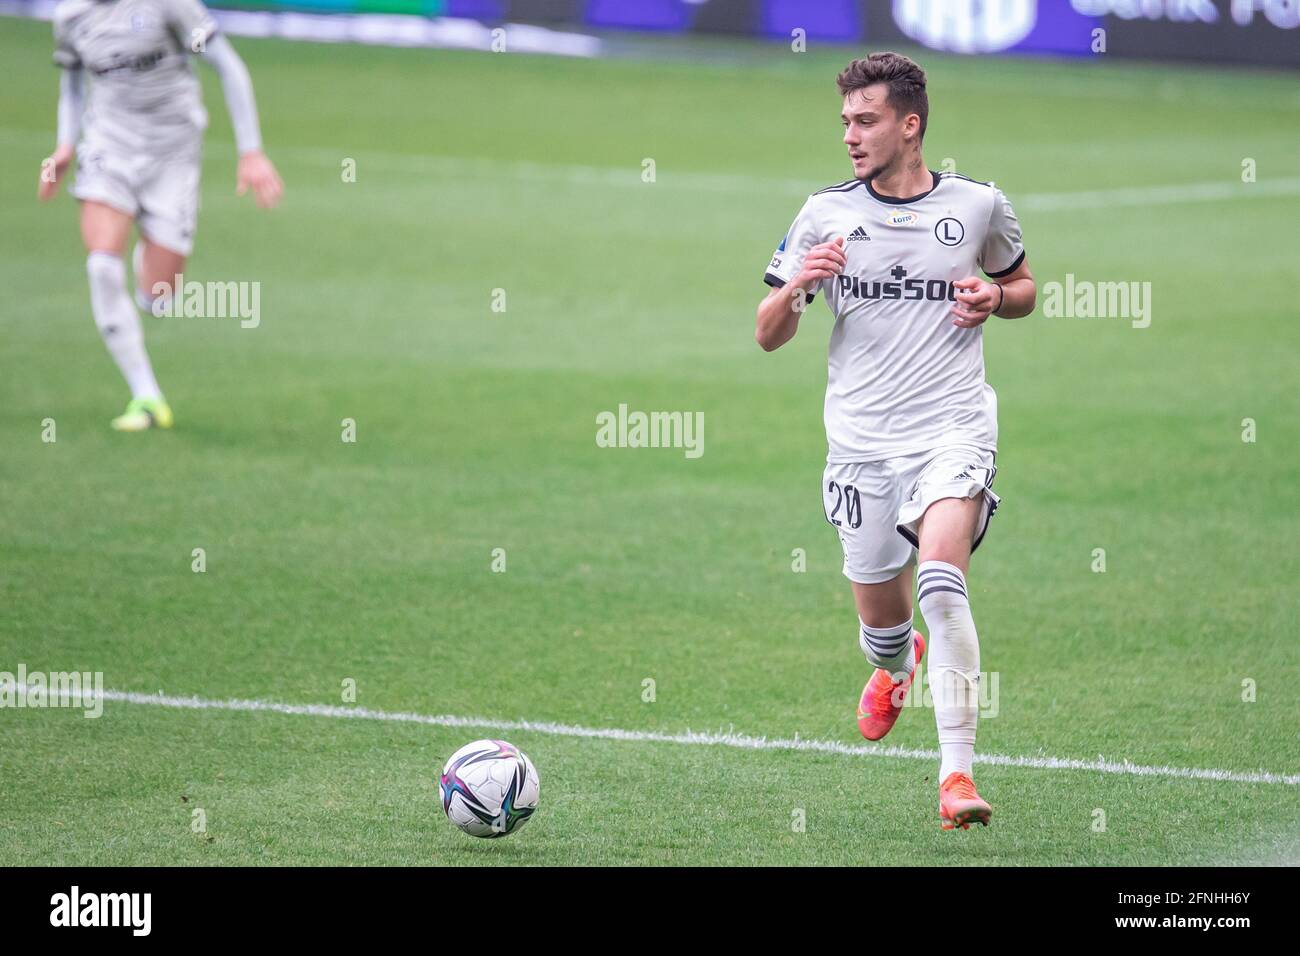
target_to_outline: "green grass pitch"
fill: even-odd
[[[338,706],[348,678],[365,708],[660,732],[717,731],[859,743],[853,712],[866,672],[837,543],[820,510],[827,309],[815,303],[790,346],[766,356],[751,339],[765,262],[808,192],[847,177],[833,76],[854,51],[700,43],[697,58],[596,60],[234,41],[253,72],[268,150],[287,181],[286,203],[270,215],[233,196],[234,152],[218,84],[203,71],[210,115],[199,236],[189,278],[261,282],[261,320],[147,319],[147,344],[178,421],[174,432],[122,436],[107,428],[128,397],[93,328],[73,202],[35,203],[37,164],[52,146],[57,86],[48,24],[2,19],[0,323],[0,670],[99,670],[114,690]],[[1287,774],[1300,771],[1297,616],[1297,197],[1299,102],[1292,77],[1242,71],[918,56],[932,77],[926,159],[999,184],[1019,208],[1035,277],[1151,282],[1152,324],[1140,330],[1124,319],[990,319],[985,344],[989,376],[1000,396],[999,511],[971,574],[984,669],[1000,674],[999,714],[980,722],[981,753]],[[976,780],[996,811],[991,829],[940,832],[933,760],[507,733],[539,766],[542,798],[535,820],[509,840],[474,841],[451,828],[437,804],[436,772],[455,747],[493,730],[109,703],[98,721],[70,709],[0,710],[0,857],[60,864],[637,864],[1182,864],[1299,861],[1300,786],[977,764]],[[597,448],[595,416],[618,407],[704,412],[705,452]],[[1204,201],[1100,202],[1066,211],[1033,196],[1192,183],[1240,190]],[[933,713],[909,709],[886,743],[934,749]],[[1245,159],[1255,160],[1259,194],[1239,182]],[[207,572],[191,572],[193,548],[206,549]],[[356,420],[357,442],[341,441],[342,419]]]

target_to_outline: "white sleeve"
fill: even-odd
[[[1001,190],[994,187],[994,199],[984,243],[980,249],[979,265],[990,278],[999,278],[1009,274],[1017,269],[1025,257],[1020,224],[1009,202]]]
[[[57,145],[74,145],[78,138],[84,106],[84,72],[81,66],[64,68],[61,72],[60,87],[57,114]]]
[[[159,0],[167,23],[177,43],[184,49],[196,54],[202,53],[210,41],[217,33],[217,25],[211,14],[200,0]]]
[[[56,10],[53,25],[53,30],[55,41],[55,50],[53,56],[53,61],[57,66],[67,69],[82,67],[81,59],[69,34],[66,18],[61,15],[61,11]]]
[[[199,55],[214,68],[220,77],[235,136],[238,154],[261,149],[261,135],[251,79],[245,65],[225,36],[218,33],[209,39]]]
[[[793,279],[801,269],[804,258],[813,246],[825,240],[821,237],[821,228],[816,218],[813,206],[813,197],[810,196],[796,217],[789,230],[776,249],[764,275],[764,281],[770,286],[780,288]],[[815,297],[816,293],[824,288],[826,280],[821,280],[808,296],[809,302]]]

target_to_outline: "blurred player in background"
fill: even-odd
[[[244,65],[200,0],[61,0],[54,17],[55,63],[62,68],[56,151],[43,162],[38,195],[43,202],[55,196],[75,149],[78,161],[73,195],[80,201],[80,230],[86,250],[91,306],[101,336],[133,395],[124,413],[111,421],[114,428],[125,432],[172,426],[173,416],[154,376],[136,307],[150,311],[156,298],[173,294],[173,277],[182,273],[192,247],[198,212],[202,135],[207,123],[199,82],[190,65],[191,54],[208,62],[220,76],[238,148],[237,194],[251,190],[259,206],[271,208],[279,201],[284,187],[273,165],[263,152],[251,81]],[[140,234],[133,257],[135,296],[128,292],[124,256],[133,220]],[[86,73],[93,74],[86,104]]]
[[[764,281],[773,288],[757,309],[756,339],[769,352],[794,337],[805,304],[823,290],[836,319],[830,337],[825,419],[829,450],[822,486],[825,515],[838,531],[860,621],[859,644],[875,670],[859,701],[859,728],[868,739],[880,739],[892,728],[926,647],[914,626],[912,566],[919,558],[916,599],[930,633],[929,673],[941,752],[940,817],[944,830],[989,822],[991,809],[975,790],[972,774],[980,673],[979,646],[966,588],[969,562],[1000,499],[992,492],[997,442],[996,394],[985,382],[981,325],[992,314],[1015,319],[1033,311],[1036,295],[1016,218],[1004,194],[991,184],[927,169],[921,154],[929,110],[925,74],[912,60],[884,52],[854,61],[838,76],[844,134],[855,178],[810,195],[768,266]],[[973,275],[977,266],[992,282]]]

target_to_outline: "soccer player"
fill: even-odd
[[[756,341],[770,352],[795,336],[804,307],[823,292],[835,319],[830,338],[824,417],[829,449],[821,488],[825,515],[838,532],[859,618],[859,644],[874,672],[863,691],[858,712],[860,731],[874,741],[891,730],[927,646],[913,625],[913,567],[916,563],[917,601],[930,635],[928,667],[941,752],[939,810],[943,829],[989,823],[992,808],[977,794],[972,777],[980,669],[979,646],[968,594],[968,565],[1000,500],[992,490],[997,442],[996,395],[985,381],[981,327],[990,315],[1016,319],[1033,311],[1037,289],[1025,261],[1020,226],[1004,194],[992,184],[928,169],[921,154],[929,110],[925,74],[915,62],[891,52],[852,61],[836,78],[843,99],[842,124],[854,177],[810,195],[768,265],[764,280],[772,289],[757,309]]]
[[[280,177],[263,151],[251,83],[245,67],[200,0],[61,0],[54,15],[55,63],[62,68],[55,152],[42,163],[38,197],[44,202],[55,195],[76,148],[77,172],[73,193],[80,203],[80,230],[86,250],[91,309],[102,338],[133,395],[124,413],[111,421],[115,430],[134,431],[173,425],[173,414],[154,377],[136,307],[151,311],[155,298],[172,294],[173,277],[182,273],[192,246],[197,218],[202,136],[207,121],[198,81],[190,65],[191,53],[208,62],[220,76],[238,148],[237,194],[251,190],[260,207],[274,207],[284,190]],[[134,254],[135,304],[128,289],[123,258],[133,220],[140,235]],[[91,74],[88,103],[83,113],[87,72]]]

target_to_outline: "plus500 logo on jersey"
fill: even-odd
[[[154,69],[166,56],[166,51],[158,50],[149,53],[133,56],[117,53],[99,63],[89,65],[89,69],[97,76],[102,76],[127,71],[142,72]]]
[[[898,281],[872,280],[863,277],[839,275],[837,279],[838,289],[841,296],[871,300],[955,301],[955,287],[952,282],[940,279],[906,278],[896,277]]]

